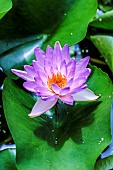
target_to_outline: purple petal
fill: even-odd
[[[71,86],[70,87],[71,90],[79,87],[85,83],[86,81],[86,79],[84,78],[79,78],[75,80],[74,80]]]
[[[25,65],[24,68],[27,73],[32,77],[33,77],[37,74],[36,73],[33,67],[28,65]]]
[[[77,79],[79,77],[86,77],[86,78],[90,75],[91,71],[91,69],[90,68],[87,68],[83,69],[75,73],[74,79]]]
[[[71,58],[69,62],[67,64],[68,69],[75,67],[76,67],[76,63],[75,58]]]
[[[44,72],[38,72],[39,76],[43,83],[47,85],[48,78]]]
[[[70,59],[69,47],[66,43],[62,50],[62,58],[65,59],[66,63],[68,63]]]
[[[72,78],[67,82],[66,87],[70,87],[71,86],[73,82],[73,78]]]
[[[36,57],[37,61],[33,61],[33,63],[32,63],[35,70],[37,73],[37,70],[44,70],[44,61],[46,57],[45,58],[45,54],[40,48],[36,48],[34,51],[36,56],[38,57]]]
[[[58,96],[54,95],[54,96],[42,97],[41,96],[42,100],[47,101],[52,101],[57,99],[58,101]]]
[[[53,63],[56,63],[58,67],[59,69],[60,67],[60,66],[62,59],[61,51],[61,47],[59,42],[56,42],[54,46],[53,57]]]
[[[88,64],[90,57],[88,57],[90,56],[86,57],[83,59],[82,59],[78,62],[77,62],[76,66],[76,70],[77,72],[81,70],[82,69],[86,68],[86,67]]]
[[[94,94],[94,92],[90,91],[92,90],[86,89],[73,95],[74,100],[77,101],[91,101],[95,100],[99,98],[99,96]]]
[[[71,59],[69,63],[67,65],[67,78],[70,79],[71,77],[72,76],[74,77],[76,67],[76,63],[75,59]],[[73,74],[74,75],[72,75],[72,74]]]
[[[52,64],[51,69],[50,68],[51,74],[52,74],[56,75],[58,72],[58,68],[56,64]]]
[[[46,59],[47,57],[50,62],[52,57],[53,51],[53,49],[48,45],[46,49]]]
[[[35,57],[36,55],[36,60],[41,62],[41,64],[44,59],[45,57],[45,54],[43,50],[42,50],[38,47],[36,47],[34,51]]]
[[[74,94],[79,92],[87,88],[87,85],[85,84],[82,85],[76,88],[70,90],[69,93],[70,94]]]
[[[70,87],[66,87],[62,89],[61,88],[60,94],[61,96],[65,95],[70,91]]]
[[[63,61],[62,62],[60,67],[60,71],[62,75],[66,77],[67,73],[67,69],[65,60]]]
[[[73,105],[74,100],[72,96],[70,94],[63,96],[59,96],[59,99],[65,103],[68,104]]]
[[[56,103],[58,99],[57,99],[50,101],[43,101],[41,98],[39,99],[38,100],[35,104],[30,114],[29,115],[30,117],[34,117],[39,116],[53,107]]]
[[[48,62],[48,60],[45,60],[44,63],[44,70],[46,75],[49,76],[50,79],[52,76],[51,68],[51,64],[52,63]]]
[[[74,68],[72,69],[71,69],[67,77],[67,79],[68,81],[73,78],[74,78],[75,70],[75,68]]]
[[[41,79],[40,78],[39,76],[38,78],[38,74],[36,78],[35,76],[34,79],[36,82],[38,86],[43,87],[43,83]]]
[[[12,72],[23,79],[26,80],[32,81],[34,79],[29,75],[28,74],[26,71],[17,70],[15,69],[11,69]]]
[[[54,93],[47,88],[45,87],[38,87],[35,89],[38,93],[36,94],[39,94],[41,96],[46,96],[44,97],[56,95]]]
[[[28,81],[23,83],[24,89],[25,87],[28,91],[35,92],[36,92],[35,88],[37,87],[37,83],[33,81]]]
[[[60,51],[60,53],[62,49],[60,43],[57,41],[54,46],[54,51],[58,52]],[[57,51],[57,50],[58,50],[59,51]]]
[[[59,94],[61,89],[60,87],[55,84],[52,84],[52,90],[57,94]]]
[[[37,71],[43,71],[44,69],[44,59],[42,63],[39,62],[34,60],[32,63],[34,69],[37,74]]]

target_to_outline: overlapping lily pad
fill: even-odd
[[[29,119],[28,115],[31,109],[35,102],[31,94],[21,89],[10,79],[6,79],[4,83],[3,100],[5,115],[11,132],[17,147],[17,164],[18,170],[31,170],[31,169],[35,170],[39,169],[40,170],[60,170],[75,170],[79,170],[84,168],[84,170],[93,170],[95,162],[97,158],[110,142],[111,138],[110,131],[110,111],[112,98],[113,88],[112,84],[110,80],[107,75],[100,70],[94,67],[91,75],[88,81],[88,87],[92,90],[97,94],[100,94],[101,97],[96,101],[87,103],[82,102],[77,103],[75,102],[74,106],[65,105],[58,101],[57,105],[47,112],[40,117]]]
[[[55,41],[59,40],[63,46],[66,42],[70,45],[72,45],[80,41],[85,37],[87,29],[89,23],[94,17],[96,12],[97,6],[97,0],[78,0],[80,1],[74,0],[63,0],[59,1],[55,0],[47,0],[49,1],[41,0],[27,0],[29,1],[24,0],[18,1],[20,0],[13,0],[13,8],[10,12],[0,23],[0,29],[1,27],[0,35],[1,39],[0,44],[2,47],[7,49],[9,46],[15,47],[15,43],[16,45],[17,43],[15,40],[21,41],[30,35],[39,34],[49,34],[50,36],[47,43],[43,46],[46,47],[49,43],[49,45],[53,45]],[[7,46],[8,43],[8,47]]]
[[[95,167],[95,170],[112,170],[113,168],[113,155],[110,156],[101,160],[98,160]]]
[[[75,1],[74,5],[73,3],[73,8],[72,8],[66,13],[64,13],[64,17],[63,18],[59,24],[50,35],[50,36],[47,42],[44,47],[48,46],[46,45],[48,44],[53,45],[57,40],[61,42],[62,46],[63,45],[66,43],[69,43],[67,44],[72,45],[80,41],[85,37],[87,29],[89,23],[93,18],[95,15],[97,7],[97,1],[95,0],[92,1],[88,0],[78,0],[80,1]],[[90,12],[90,16],[89,14]]]
[[[97,28],[101,28],[107,30],[113,30],[113,10],[109,11],[105,13],[101,16],[93,20],[90,24],[92,26]]]
[[[94,44],[100,52],[104,58],[111,70],[113,73],[113,36],[105,35],[94,35],[96,36],[91,36],[91,39]]]
[[[0,56],[0,67],[2,67],[3,71],[9,76],[13,78],[15,77],[13,73],[11,71],[12,68],[21,69],[23,68],[25,64],[30,64],[34,58],[34,49],[37,47],[41,47],[43,42],[46,40],[47,36],[45,35],[40,35],[38,38],[33,41],[26,43],[23,44],[11,49],[6,52],[2,53]]]
[[[12,7],[12,1],[10,0],[1,0],[0,5],[0,20]]]
[[[0,151],[0,170],[17,170],[15,162],[16,160],[16,150],[14,149],[6,149],[8,150]]]

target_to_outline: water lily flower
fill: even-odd
[[[96,100],[99,96],[94,94],[91,90],[88,89],[86,83],[87,79],[91,72],[91,68],[86,68],[88,64],[89,60],[89,56],[83,59],[76,63],[75,58],[70,58],[69,49],[69,47],[66,43],[63,48],[61,48],[60,43],[56,42],[54,46],[54,50],[49,46],[47,46],[46,53],[39,48],[35,48],[34,53],[36,57],[36,60],[33,60],[32,65],[33,66],[27,65],[24,66],[24,71],[13,69],[12,70],[13,73],[25,80],[27,81],[23,83],[24,88],[34,93],[38,96],[40,97],[34,106],[29,116],[32,117],[40,116],[43,113],[47,111],[55,105],[58,100],[60,100],[65,103],[71,105],[73,105],[74,101],[85,101]]]

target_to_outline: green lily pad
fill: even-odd
[[[0,151],[0,170],[17,170],[15,161],[16,155],[16,150],[14,149],[8,149],[6,150]]]
[[[101,16],[93,20],[90,24],[90,26],[97,27],[95,28],[100,28],[108,30],[113,30],[113,10],[112,10],[110,11],[109,11],[105,13]]]
[[[85,37],[87,30],[88,25],[91,20],[92,20],[96,13],[97,5],[97,1],[95,0],[89,1],[91,0],[78,0],[80,1],[75,1],[75,2],[69,12],[65,13],[63,18],[62,20],[53,32],[51,33],[49,38],[48,39],[47,43],[45,43],[44,48],[49,44],[53,46],[53,45],[56,41],[60,41],[62,45],[66,44],[67,43],[70,45],[72,45],[79,42]],[[90,16],[89,14],[90,12]]]
[[[113,36],[101,35],[97,35],[89,37],[91,38],[91,40],[100,52],[104,58],[111,70],[113,73]]]
[[[95,166],[95,170],[112,170],[113,168],[113,155],[110,156],[101,160],[98,160]]]
[[[15,47],[16,48],[13,48],[5,52],[0,55],[0,65],[5,73],[12,78],[16,78],[16,77],[11,71],[12,68],[21,69],[23,69],[24,65],[29,64],[31,64],[32,60],[35,58],[34,53],[34,49],[37,47],[41,47],[43,42],[46,40],[47,36],[45,35],[43,36],[41,36],[37,39],[33,41],[26,43],[23,44]]]
[[[32,95],[21,89],[11,80],[7,78],[4,83],[3,98],[3,103],[6,119],[14,140],[16,144],[17,152],[17,164],[18,170],[31,170],[31,169],[35,170],[39,169],[40,170],[60,170],[79,170],[84,168],[84,170],[93,170],[95,162],[98,157],[103,150],[107,147],[110,142],[111,138],[110,129],[110,111],[112,98],[113,88],[112,84],[108,76],[99,69],[92,67],[92,73],[88,81],[88,87],[96,93],[102,95],[97,101],[91,102],[77,102],[72,106],[63,104],[59,101],[53,108],[44,114],[39,117],[33,118],[29,118],[28,115],[33,106],[35,102]]]
[[[0,26],[1,30],[0,35],[3,39],[0,43],[2,46],[2,41],[6,47],[7,48],[7,41],[10,46],[10,41],[13,39],[13,45],[12,42],[11,41],[11,46],[16,44],[15,39],[20,39],[29,35],[34,34],[49,34],[50,36],[47,43],[44,47],[49,44],[53,46],[56,40],[61,41],[61,42],[63,46],[66,42],[67,44],[72,45],[80,41],[85,37],[87,30],[88,25],[95,15],[96,14],[97,4],[97,0],[78,0],[80,1],[74,0],[59,0],[61,1],[53,0],[55,1],[49,0],[45,2],[45,0],[27,0],[29,1],[24,0],[18,1],[20,0],[13,0],[13,10],[0,22]],[[6,29],[9,27],[11,29]]]
[[[12,10],[9,11],[0,22],[0,53],[7,51],[7,50],[27,42],[30,41],[37,39],[37,37],[43,34],[50,34],[53,30],[57,26],[64,16],[64,12],[65,13],[71,9],[75,1],[76,0],[63,0],[59,1],[55,0],[46,0],[48,1],[42,0],[17,0],[13,0],[13,6]],[[4,1],[6,0],[1,0]]]
[[[12,1],[10,0],[1,0],[0,5],[0,20],[12,7]]]
[[[0,55],[1,57],[2,53],[4,53],[17,47],[31,42],[37,40],[42,39],[40,38],[44,38],[42,37],[47,35],[40,35],[42,34],[38,35],[40,34],[36,35],[38,34],[34,35],[26,36],[26,37],[18,35],[20,36],[16,37],[12,37],[12,35],[8,35],[8,37],[5,33],[6,37],[0,39]],[[4,36],[3,34],[2,36]]]

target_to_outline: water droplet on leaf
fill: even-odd
[[[101,138],[101,141],[104,141],[104,138]]]
[[[99,18],[100,23],[102,20],[102,18]]]
[[[56,139],[55,144],[56,146],[58,142],[58,141]]]

